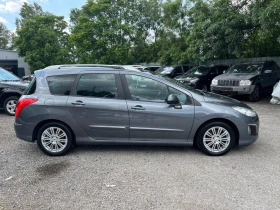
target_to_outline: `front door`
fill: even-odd
[[[125,75],[130,96],[127,102],[130,120],[130,141],[153,141],[170,142],[170,140],[179,142],[180,141],[185,142],[187,139],[192,127],[194,118],[194,105],[190,103],[190,98],[184,93],[174,88],[167,86],[167,85],[153,79],[137,75],[129,75]],[[165,102],[169,94],[173,94],[177,95],[182,105],[182,109],[177,109]]]
[[[120,99],[118,87],[116,81],[116,76],[112,73],[87,73],[81,75],[74,92],[74,95],[70,96],[67,102],[71,115],[76,119],[78,125],[86,132],[88,136],[97,141],[109,140],[112,141],[128,140],[129,132],[128,128],[129,126],[129,119],[126,101],[124,99]]]

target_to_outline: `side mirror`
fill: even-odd
[[[264,72],[265,74],[272,73],[272,70],[265,70]]]
[[[173,108],[179,109],[183,108],[182,107],[179,100],[177,96],[173,94],[170,94],[167,99],[167,104],[169,104],[173,106],[175,107]]]

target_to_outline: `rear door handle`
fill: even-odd
[[[70,103],[73,105],[78,106],[82,106],[86,104],[82,103],[84,102],[79,100],[75,102]]]
[[[145,110],[145,108],[140,105],[135,105],[137,106],[131,107],[131,109],[136,110]]]

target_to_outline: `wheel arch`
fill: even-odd
[[[206,124],[216,122],[222,122],[228,124],[233,129],[236,139],[236,145],[239,145],[239,135],[240,137],[239,131],[236,125],[231,121],[227,119],[223,118],[213,118],[215,119],[211,119],[204,122],[204,123],[200,125],[195,134],[194,139],[194,144],[197,144],[197,137],[200,131]]]
[[[49,123],[58,123],[62,124],[67,127],[70,131],[73,138],[73,141],[76,142],[76,139],[75,134],[72,128],[66,123],[60,120],[54,119],[49,119],[42,121],[36,125],[36,126],[33,131],[32,138],[33,143],[36,139],[37,141],[37,136],[40,129],[44,124]]]

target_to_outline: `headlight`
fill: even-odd
[[[254,117],[257,116],[256,112],[254,110],[242,107],[234,106],[236,107],[232,107],[233,109],[245,115],[250,117]]]
[[[216,86],[217,84],[218,86],[218,80],[217,79],[213,79],[212,81],[212,85]]]
[[[247,85],[247,86],[252,84],[252,81],[248,80],[240,80],[239,84],[240,86],[244,86]]]
[[[197,81],[200,79],[198,78],[190,80],[190,83],[194,84],[198,82]]]

